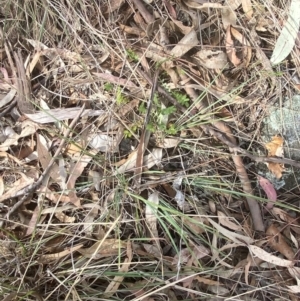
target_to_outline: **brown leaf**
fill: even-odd
[[[269,170],[274,174],[277,179],[280,179],[282,177],[282,173],[284,170],[284,165],[282,164],[271,162],[270,161],[267,165]]]
[[[272,202],[268,202],[267,206],[267,209],[272,209],[275,202],[276,202],[277,198],[277,194],[275,189],[272,183],[270,182],[266,179],[260,176],[258,178],[260,186],[261,186],[267,195],[268,199]]]
[[[265,144],[265,146],[268,151],[268,156],[272,156],[283,157],[283,146],[284,140],[281,136],[277,136],[272,137],[272,141],[268,143]]]
[[[97,259],[105,257],[107,257],[119,254],[120,250],[126,248],[126,242],[116,239],[105,239],[107,240],[102,240],[97,242],[92,246],[90,248],[78,250],[84,257],[88,258]]]
[[[274,224],[271,224],[269,228],[267,229],[266,234],[270,236],[268,239],[268,242],[271,247],[275,250],[279,252],[287,258],[287,259],[292,260],[294,259],[295,255],[292,249],[287,243],[283,236],[278,229]]]
[[[209,49],[203,49],[196,53],[194,57],[198,60],[199,60],[200,64],[204,66],[209,69],[222,69],[226,67],[228,63],[227,57],[225,53],[221,50],[216,50],[216,51]]]
[[[30,222],[29,222],[27,230],[25,235],[28,236],[26,235],[30,235],[32,234],[34,230],[39,217],[39,214],[40,208],[38,205],[33,212]]]
[[[231,33],[236,40],[239,41],[240,44],[243,45],[243,58],[245,67],[247,67],[249,65],[251,58],[252,54],[252,50],[250,46],[251,46],[246,37],[233,27],[231,27]]]
[[[83,246],[83,244],[79,244],[71,247],[61,252],[51,254],[43,255],[39,258],[38,262],[43,263],[48,263],[52,261],[57,260],[70,254],[74,252],[75,251],[79,251]]]
[[[38,158],[40,163],[44,170],[48,167],[51,160],[52,159],[51,154],[48,149],[46,145],[46,141],[44,137],[42,135],[38,134],[36,135],[37,139],[37,146]],[[60,182],[59,168],[56,162],[52,166],[50,173],[50,176],[54,181],[56,183]]]
[[[236,49],[235,49],[233,40],[231,36],[231,33],[230,26],[228,26],[226,32],[226,44],[225,42],[226,52],[227,54],[229,59],[235,67],[236,67],[241,64],[241,60],[237,57],[236,53]]]
[[[221,14],[222,18],[223,26],[225,30],[229,27],[231,26],[235,26],[236,24],[237,16],[235,12],[229,7],[221,9]]]
[[[250,251],[251,252],[259,258],[265,261],[278,266],[286,267],[290,267],[294,265],[293,261],[284,259],[282,259],[265,251],[261,248],[253,245],[249,245],[248,247]]]
[[[253,13],[253,10],[251,0],[242,0],[242,7],[247,19],[250,20],[252,19],[254,11]]]

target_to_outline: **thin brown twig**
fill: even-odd
[[[62,149],[64,146],[72,130],[75,126],[85,108],[85,104],[84,104],[78,114],[72,121],[69,127],[61,141],[60,144],[46,169],[45,169],[36,182],[30,185],[25,189],[23,193],[24,193],[23,197],[12,207],[6,215],[5,217],[9,220],[10,215],[18,209],[27,199],[42,183],[44,178],[47,176],[51,169],[57,158],[61,153]]]

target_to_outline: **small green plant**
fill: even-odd
[[[188,107],[189,105],[189,99],[186,95],[186,94],[181,93],[177,91],[173,91],[172,94],[177,101],[183,106]]]
[[[128,58],[135,62],[138,62],[139,60],[139,58],[137,54],[131,49],[126,49],[127,56],[130,57]]]
[[[120,105],[125,104],[129,102],[129,99],[125,96],[124,95],[122,92],[121,88],[119,87],[117,88],[116,97],[116,101],[117,105]]]
[[[114,86],[112,85],[114,84],[109,83],[105,83],[104,86],[104,90],[108,92],[112,92]]]

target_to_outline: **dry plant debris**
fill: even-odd
[[[299,92],[300,77],[299,70],[299,0],[283,1],[228,0],[220,1],[179,0],[25,1],[0,1],[1,30],[0,103],[1,130],[0,135],[0,287],[3,300],[211,300],[298,300],[300,291],[299,243],[300,239],[299,206],[299,163],[289,156],[287,141],[281,132],[266,142],[261,134],[270,105],[281,106],[284,101]],[[292,174],[298,184],[291,189],[277,189],[275,183],[288,179],[287,174]]]

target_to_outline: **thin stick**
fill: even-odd
[[[147,126],[149,122],[151,114],[152,104],[156,90],[157,86],[158,76],[159,73],[157,69],[152,84],[151,94],[147,105],[147,110],[141,135],[138,148],[137,155],[135,173],[134,179],[135,185],[138,189],[141,183],[141,179],[143,164],[143,160],[145,151],[148,145],[150,133],[148,129],[147,131]]]
[[[5,217],[9,220],[10,215],[20,207],[35,190],[39,188],[39,187],[42,183],[44,178],[47,176],[51,169],[58,156],[61,154],[62,149],[64,146],[72,130],[75,126],[85,108],[85,104],[84,104],[79,112],[75,118],[74,118],[69,127],[60,143],[60,144],[46,169],[45,169],[36,182],[30,185],[24,190],[24,194],[22,198],[12,207],[6,215]]]

